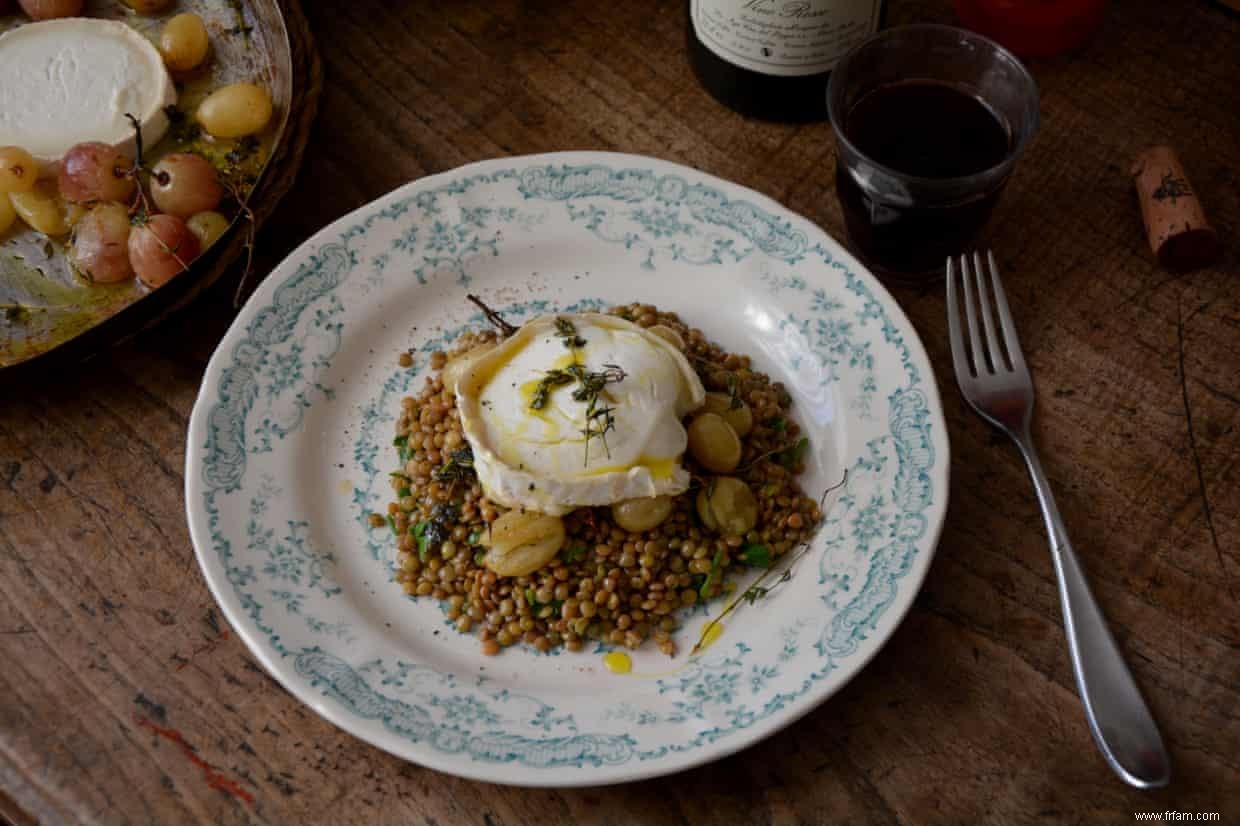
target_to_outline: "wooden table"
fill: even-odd
[[[1137,810],[1222,812],[1223,823],[1240,815],[1240,237],[1240,19],[1214,6],[1187,0],[1116,0],[1102,36],[1081,55],[1032,64],[1042,91],[1043,126],[990,225],[1041,394],[1035,426],[1061,507],[1103,605],[1171,746],[1176,776],[1170,788],[1146,794],[1125,788],[1107,769],[1089,737],[1068,662],[1055,584],[1033,492],[1015,452],[967,409],[952,386],[941,294],[897,292],[937,366],[953,447],[951,506],[939,551],[916,606],[881,654],[837,696],[790,729],[721,762],[669,778],[626,786],[565,791],[515,789],[460,780],[393,759],[325,723],[270,680],[220,618],[194,562],[182,502],[186,422],[207,359],[233,314],[229,284],[136,341],[42,382],[4,391],[0,411],[0,809],[17,823],[111,823],[674,824],[735,823],[1129,823]],[[686,67],[682,0],[399,2],[306,3],[328,73],[320,114],[298,185],[260,236],[259,272],[264,272],[317,228],[409,179],[487,157],[570,148],[618,149],[677,160],[762,190],[842,237],[840,209],[833,193],[834,136],[827,125],[793,127],[747,122],[712,102]],[[1222,266],[1177,277],[1157,269],[1145,244],[1126,167],[1141,147],[1174,142],[1229,250]],[[946,2],[891,2],[891,21],[951,20]]]

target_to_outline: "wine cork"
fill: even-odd
[[[1171,147],[1155,146],[1139,153],[1130,171],[1135,183],[1145,229],[1151,249],[1162,266],[1173,271],[1185,271],[1210,265],[1220,258],[1222,250],[1218,235],[1206,220],[1201,204],[1190,184],[1183,167]]]

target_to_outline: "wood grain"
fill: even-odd
[[[194,563],[181,498],[186,422],[206,360],[231,318],[231,285],[220,286],[162,326],[80,368],[27,384],[0,400],[0,779],[8,810],[42,823],[259,823],[502,824],[1127,823],[1138,810],[1220,812],[1224,823],[1240,818],[1240,319],[1240,20],[1209,3],[1116,0],[1100,37],[1081,54],[1032,64],[1042,92],[1043,126],[989,225],[1040,392],[1035,428],[1067,524],[1174,755],[1175,777],[1169,789],[1146,794],[1123,787],[1105,767],[1088,734],[1068,663],[1054,580],[1033,492],[1015,453],[966,408],[952,387],[941,294],[897,291],[938,371],[954,451],[949,515],[939,552],[916,606],[882,653],[838,695],[790,729],[716,764],[636,785],[563,791],[517,789],[460,780],[396,760],[331,727],[292,699],[261,670],[219,616]],[[761,190],[843,237],[833,186],[834,142],[830,127],[749,123],[716,105],[693,80],[684,58],[684,5],[676,0],[461,0],[451,3],[307,3],[327,73],[302,176],[260,235],[257,268],[264,273],[318,227],[412,178],[497,155],[577,148],[628,150],[684,162]],[[1147,250],[1126,167],[1137,150],[1162,141],[1175,145],[1228,249],[1221,266],[1175,277],[1158,269]],[[947,2],[891,2],[891,22],[951,21]]]

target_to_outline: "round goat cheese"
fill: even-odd
[[[144,144],[151,147],[164,135],[170,123],[163,109],[177,101],[176,89],[155,46],[139,33],[122,22],[87,18],[66,18],[26,24],[0,35],[0,145],[20,146],[46,165],[58,161],[75,144],[93,140],[116,146],[132,156],[136,148],[134,128],[126,115],[134,115],[141,127]]]
[[[682,352],[664,339],[628,321],[609,315],[582,313],[534,319],[501,344],[470,363],[454,384],[464,432],[472,448],[475,471],[487,495],[500,504],[559,516],[577,507],[609,505],[626,499],[677,494],[687,489],[691,478],[680,462],[688,441],[681,417],[703,405],[705,393],[701,382]],[[592,397],[584,389],[591,378],[601,381]]]

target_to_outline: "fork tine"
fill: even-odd
[[[988,251],[988,259],[992,285],[998,310],[999,322],[1002,329],[1004,342],[1013,371],[1028,372],[1014,321],[999,274],[996,261],[992,251]]]
[[[979,299],[979,309],[985,333],[990,364],[995,373],[1009,369],[1004,361],[996,330],[996,324],[986,284],[986,270],[979,252],[975,251],[973,255],[974,274],[976,279]]]
[[[969,333],[968,342],[974,368],[974,375],[980,376],[986,374],[988,370],[984,353],[984,342],[980,335],[976,315],[975,303],[972,284],[973,277],[969,265],[967,254],[960,256],[959,262],[961,266],[966,320]]]
[[[950,343],[955,373],[960,381],[973,375],[966,352],[961,330],[959,298],[956,286],[956,280],[955,263],[949,255],[946,265],[946,279],[949,333]]]

